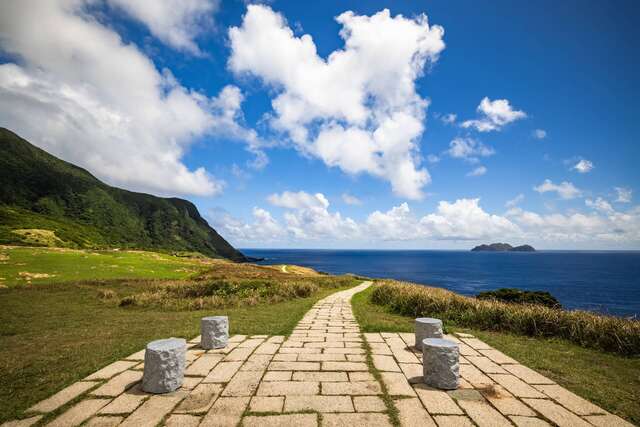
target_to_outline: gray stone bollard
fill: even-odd
[[[154,393],[167,393],[177,389],[183,384],[187,348],[185,339],[177,338],[171,338],[153,341],[146,345],[144,369],[142,381],[142,388],[145,392]]]
[[[201,347],[205,349],[214,349],[223,348],[227,346],[229,335],[229,324],[227,316],[212,316],[210,317],[205,317],[201,319]]]
[[[440,319],[430,318],[415,318],[415,345],[418,350],[422,350],[422,343],[424,339],[429,338],[442,338],[443,336],[442,322]]]
[[[439,389],[450,390],[456,389],[459,384],[459,347],[456,342],[439,338],[427,338],[422,341],[423,359],[423,376],[424,382],[428,385]]]

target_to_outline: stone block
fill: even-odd
[[[288,427],[292,426],[301,427],[318,427],[318,416],[315,414],[286,414],[284,415],[254,416],[248,416],[243,419],[243,425],[246,426],[275,427]]]
[[[74,399],[96,385],[94,382],[81,381],[73,384],[63,389],[52,396],[44,400],[29,408],[27,412],[48,412],[52,411]]]
[[[185,339],[175,338],[170,338],[154,341],[148,344],[146,348],[144,374],[142,380],[142,389],[147,392],[152,393],[166,393],[177,390],[182,384],[184,377],[187,348]]]
[[[298,371],[293,374],[293,381],[303,381],[326,382],[337,382],[348,381],[347,372],[333,372],[319,371],[315,372],[303,371]]]
[[[200,427],[223,427],[221,426],[235,427],[238,425],[245,410],[249,402],[250,397],[220,397],[215,403],[201,422]]]
[[[522,399],[525,403],[560,427],[587,427],[591,425],[578,416],[552,401],[544,399]]]
[[[379,383],[376,381],[363,381],[359,382],[328,382],[322,383],[322,395],[332,395],[336,396],[341,395],[373,395],[382,394],[382,390]]]
[[[91,394],[97,396],[107,396],[114,397],[119,395],[139,382],[142,376],[142,372],[129,370],[121,373],[112,378],[107,382],[98,388],[92,391]]]
[[[354,408],[350,396],[310,396],[287,396],[284,407],[284,412],[303,412],[308,411],[325,412],[354,412]]]
[[[427,338],[422,341],[424,381],[427,385],[441,389],[448,390],[456,389],[459,384],[459,353],[458,344],[448,340],[437,338]]]
[[[415,318],[415,344],[417,349],[420,350],[422,349],[423,340],[429,338],[442,338],[443,336],[442,322],[440,319],[430,318]]]
[[[55,427],[70,427],[77,426],[81,424],[96,413],[96,412],[109,403],[109,399],[88,399],[81,401],[54,419],[48,426]]]
[[[273,396],[269,397],[263,396],[256,396],[251,399],[249,407],[249,412],[282,412],[284,401],[284,397],[278,396]]]
[[[372,355],[372,360],[375,368],[380,371],[400,372],[400,368],[392,356],[382,355]]]
[[[400,421],[400,425],[403,426],[437,427],[435,423],[431,417],[423,407],[417,398],[409,398],[407,399],[400,399],[393,401],[398,411],[398,417]]]
[[[510,419],[516,426],[521,427],[550,427],[550,424],[543,420],[539,418],[523,416],[511,416]]]
[[[322,370],[325,371],[368,371],[368,367],[366,363],[362,362],[322,362]],[[297,363],[303,363],[302,361]]]
[[[222,383],[229,382],[235,373],[238,371],[242,364],[242,362],[238,361],[232,362],[222,362],[217,365],[207,376],[202,382],[209,383],[209,382],[216,383]]]
[[[174,414],[169,417],[164,425],[166,427],[197,427],[200,423],[201,417],[193,415],[181,414]]]
[[[423,384],[418,384],[414,388],[418,396],[430,414],[462,415],[464,413],[451,397],[445,392],[431,388]]]
[[[126,418],[120,426],[123,427],[154,427],[158,425],[168,413],[170,413],[177,404],[186,396],[186,392],[180,391],[177,392],[152,396]]]
[[[299,381],[274,381],[270,382],[262,382],[257,391],[257,396],[286,396],[293,395],[297,396],[306,395],[317,395],[320,389],[319,382]],[[326,383],[330,385],[334,383]]]
[[[224,396],[232,396],[236,397],[243,396],[252,396],[259,384],[263,374],[263,371],[239,371],[226,386],[222,394]]]
[[[475,422],[479,427],[510,427],[511,423],[490,405],[484,401],[470,400],[459,400],[458,403]]]
[[[466,416],[450,415],[439,415],[434,417],[439,427],[474,427],[474,425],[470,419]]]
[[[408,382],[406,377],[401,373],[387,372],[383,372],[380,374],[389,394],[393,396],[415,396],[415,392]]]
[[[323,427],[367,427],[371,426],[382,427],[391,427],[392,425],[387,415],[379,413],[349,413],[345,414],[323,414]]]

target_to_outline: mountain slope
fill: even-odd
[[[83,169],[59,159],[36,147],[5,128],[0,128],[0,243],[25,243],[46,235],[56,245],[78,247],[118,247],[171,250],[178,251],[196,251],[212,257],[222,257],[238,261],[246,261],[245,257],[208,225],[191,202],[177,198],[162,198],[146,194],[132,192],[112,187],[102,182]]]

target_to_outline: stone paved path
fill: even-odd
[[[290,336],[232,336],[226,349],[205,351],[199,348],[199,336],[190,342],[183,388],[167,395],[149,395],[139,389],[143,366],[144,350],[111,364],[32,407],[27,412],[31,417],[6,423],[1,427],[41,425],[45,419],[52,426],[202,426],[389,426],[393,423],[387,404],[393,407],[402,426],[561,426],[630,426],[625,421],[584,400],[470,335],[448,336],[461,344],[461,388],[450,393],[432,389],[421,383],[422,369],[420,353],[413,349],[414,334],[396,333],[361,333],[351,310],[350,297],[370,286],[370,282],[364,282],[357,287],[331,295],[315,304],[299,323]],[[362,336],[367,341],[375,372],[370,371]],[[46,414],[55,411],[58,416],[43,418]]]

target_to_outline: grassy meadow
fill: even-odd
[[[640,425],[640,376],[640,357],[630,357],[580,346],[565,339],[554,337],[530,337],[507,332],[489,331],[467,326],[470,322],[459,322],[444,318],[444,325],[447,332],[465,332],[473,334],[499,350],[548,377],[575,393],[616,414],[636,424]],[[379,300],[375,296],[380,284],[385,282],[376,282],[376,287],[372,287],[354,296],[353,301],[354,312],[363,332],[413,332],[415,315],[399,314],[392,304],[378,304]],[[439,317],[434,314],[429,317]]]
[[[196,258],[180,257],[154,252],[120,250],[82,250],[62,248],[38,248],[15,246],[0,246],[0,284],[8,287],[89,280],[104,280],[130,278],[145,279],[186,279],[207,269],[214,260],[206,258]]]
[[[317,300],[336,291],[356,285],[361,281],[349,276],[327,276],[302,268],[265,267],[219,260],[181,258],[149,252],[114,252],[72,251],[25,247],[16,249],[2,249],[10,258],[0,262],[0,276],[8,279],[0,290],[0,422],[17,417],[24,409],[113,361],[139,350],[150,340],[172,336],[191,338],[199,334],[199,319],[206,315],[224,314],[230,316],[231,334],[288,334],[303,315]],[[56,276],[37,279],[25,280],[17,275],[20,271],[51,274]],[[159,301],[150,301],[139,296],[156,294],[159,290],[169,293]]]

